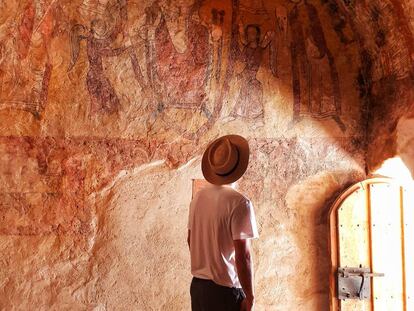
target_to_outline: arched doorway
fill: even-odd
[[[331,209],[329,217],[330,229],[330,251],[332,268],[330,272],[330,290],[331,310],[353,311],[376,310],[414,310],[414,194],[412,190],[388,178],[372,178],[356,184],[349,188],[336,200]]]

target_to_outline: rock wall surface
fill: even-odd
[[[208,142],[222,134],[237,133],[248,137],[252,152],[250,167],[237,187],[251,198],[256,210],[260,239],[254,242],[257,291],[257,310],[328,310],[328,276],[327,215],[330,201],[349,184],[364,178],[368,116],[374,115],[374,86],[394,71],[378,66],[389,56],[376,46],[391,36],[389,45],[400,41],[403,47],[397,58],[410,63],[409,35],[412,25],[398,13],[402,6],[397,0],[363,2],[325,0],[321,1],[191,0],[170,1],[130,0],[24,1],[0,1],[0,188],[0,310],[189,310],[189,258],[186,243],[186,224],[193,179],[201,179],[200,157]],[[398,80],[408,79],[406,62],[398,66]],[[393,24],[397,30],[389,34],[374,33],[379,24],[385,30]]]
[[[414,11],[414,4],[410,1],[387,1],[376,6],[378,13],[372,16],[377,27],[371,29],[372,47],[365,52],[366,68],[365,99],[368,112],[367,141],[367,171],[371,173],[378,169],[388,158],[400,157],[414,177],[413,154],[414,150],[412,124],[414,116],[414,94],[413,90],[414,84],[414,44],[413,35],[414,27],[412,15]]]

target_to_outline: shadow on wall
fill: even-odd
[[[366,161],[368,173],[373,172],[379,168],[386,160],[399,156],[410,170],[412,175],[414,171],[412,160],[413,158],[413,131],[414,91],[413,93],[414,78],[410,76],[403,79],[397,80],[393,77],[376,82],[374,88],[371,100],[372,104],[370,108],[369,115],[370,119],[367,136],[367,152]]]

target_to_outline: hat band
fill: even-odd
[[[215,172],[216,175],[223,177],[230,175],[235,171],[238,166],[239,160],[239,158],[240,160],[239,155],[240,157],[238,148],[233,148],[236,150],[237,160],[237,161],[234,166],[231,170],[225,173],[217,173]]]

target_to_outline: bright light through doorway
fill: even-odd
[[[409,170],[405,164],[400,157],[395,157],[387,160],[383,162],[382,166],[373,173],[392,178],[401,183],[405,185],[409,185],[414,186],[414,181]]]

